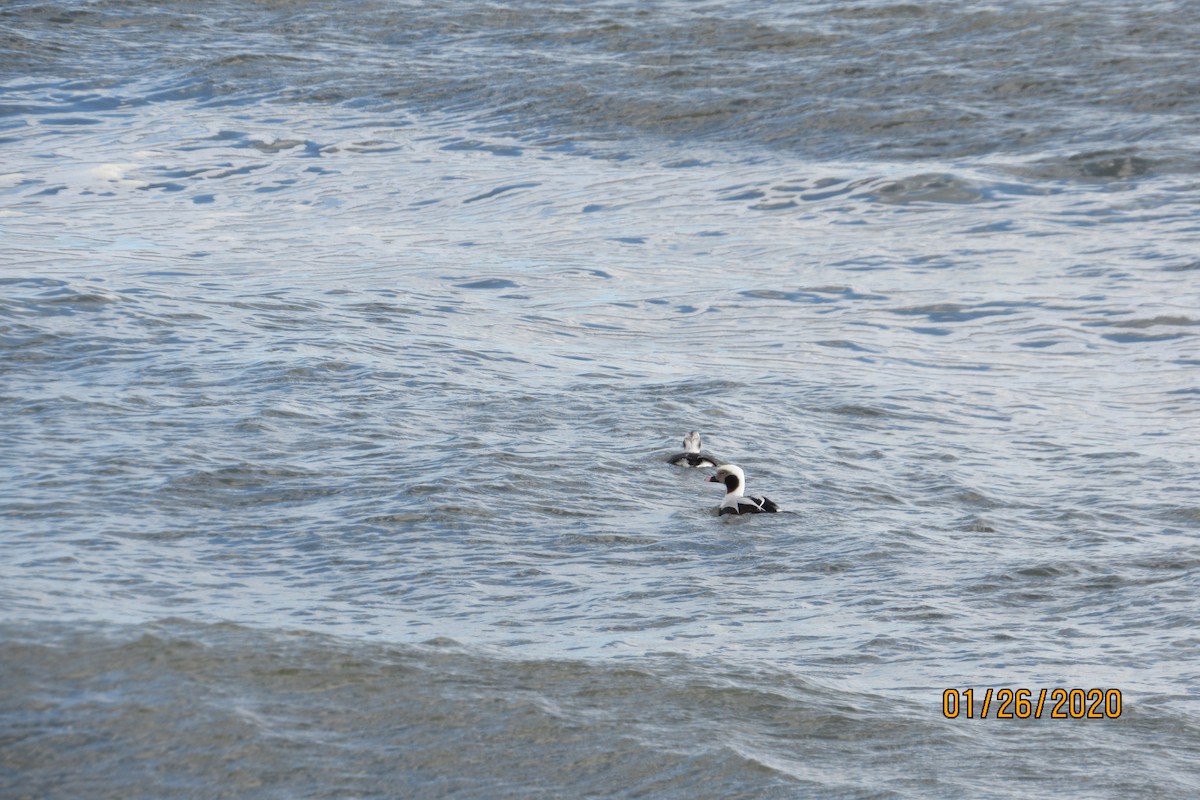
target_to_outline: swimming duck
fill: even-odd
[[[742,469],[735,465],[727,464],[720,467],[715,475],[709,478],[707,482],[722,483],[726,488],[726,494],[719,510],[719,515],[770,512],[779,512],[779,507],[775,502],[764,496],[749,496],[743,494],[745,486],[745,475]]]
[[[684,452],[676,454],[667,460],[671,464],[686,467],[718,467],[722,462],[710,454],[702,450],[700,435],[696,430],[687,434],[683,440]]]

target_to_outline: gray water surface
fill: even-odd
[[[593,4],[205,3],[24,2],[0,10],[0,604],[0,795],[19,797],[998,797],[1064,796],[1190,798],[1197,793],[1200,380],[1197,235],[1195,10],[1186,4]],[[945,719],[944,689],[1121,689],[1119,719]],[[717,518],[721,488],[663,462],[692,428],[785,510],[752,518]]]

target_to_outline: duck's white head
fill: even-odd
[[[701,449],[701,439],[698,431],[691,431],[684,437],[683,444],[685,452],[692,453],[699,453]]]
[[[744,490],[745,480],[745,476],[743,471],[739,466],[727,464],[720,467],[715,475],[711,476],[707,482],[720,483],[725,485],[727,493],[737,496],[741,496]]]

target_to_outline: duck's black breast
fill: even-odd
[[[779,512],[778,504],[766,497],[743,496],[738,498],[735,504],[721,506],[719,514],[750,514],[768,512]]]
[[[674,465],[698,468],[719,466],[717,460],[709,454],[703,453],[681,453],[674,456],[669,459],[669,463]]]

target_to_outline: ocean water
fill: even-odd
[[[1200,790],[1200,53],[1191,3],[474,3],[376,1],[14,2],[0,6],[0,797],[11,798],[305,797],[1194,798]],[[718,518],[721,488],[664,462],[691,429],[784,508],[780,514]],[[1101,690],[1097,714],[1053,713],[1055,689]],[[1029,689],[1037,714],[1002,719],[1002,690]]]

